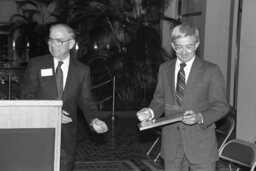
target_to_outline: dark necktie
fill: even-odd
[[[59,60],[58,65],[56,69],[56,82],[58,94],[58,99],[62,99],[63,89],[63,72],[61,68],[61,66],[63,63],[64,62],[60,61]]]
[[[177,81],[176,92],[176,98],[179,105],[181,104],[182,100],[185,90],[185,73],[184,68],[186,65],[185,63],[181,63],[180,65],[180,69],[179,69]]]

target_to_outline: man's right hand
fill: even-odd
[[[153,118],[153,114],[151,110],[148,108],[145,108],[141,109],[141,110],[137,112],[137,118],[138,118],[140,122],[145,122],[151,120]]]
[[[70,114],[64,110],[62,110],[61,120],[61,124],[67,124],[72,122],[71,116],[70,118],[69,116]]]

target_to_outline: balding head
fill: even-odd
[[[73,29],[69,26],[65,24],[54,24],[56,25],[52,25],[50,28],[50,33],[55,29],[59,29],[65,31],[66,32],[69,39],[75,39],[75,34]]]

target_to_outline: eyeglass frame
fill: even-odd
[[[63,46],[64,43],[69,41],[73,39],[73,38],[68,39],[66,40],[54,39],[50,37],[48,39],[48,44],[53,44],[54,42],[55,45],[60,47]]]
[[[195,42],[194,44],[188,44],[184,46],[180,45],[177,45],[173,44],[173,49],[177,52],[181,52],[185,49],[186,52],[192,52],[193,50],[193,48],[194,50],[196,46]]]

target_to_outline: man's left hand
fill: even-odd
[[[191,125],[196,124],[202,122],[202,114],[200,113],[196,113],[193,111],[191,110],[187,110],[189,111],[185,111],[185,113],[183,115],[183,123],[188,124],[186,125]]]
[[[92,127],[96,133],[104,133],[108,131],[108,128],[105,122],[100,120],[100,119],[97,118],[93,120],[91,124]]]

